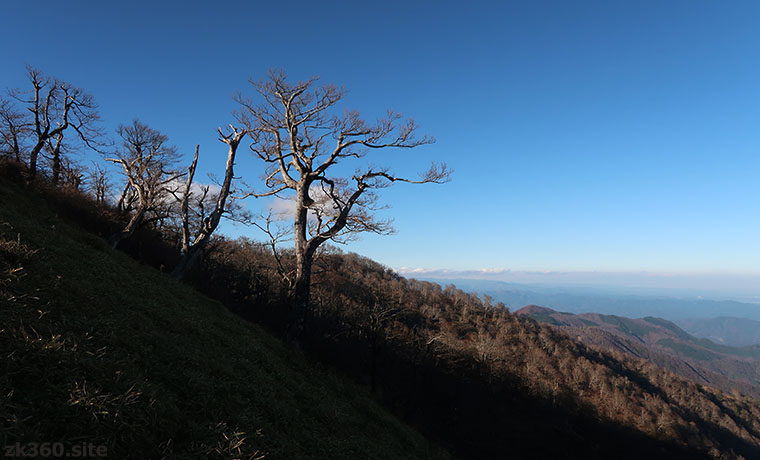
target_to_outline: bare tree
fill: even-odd
[[[74,159],[74,154],[76,150],[69,141],[67,142],[63,132],[61,132],[53,138],[49,138],[42,152],[46,154],[45,159],[49,161],[51,176],[51,181],[54,185],[78,188],[84,177],[84,168],[80,167]]]
[[[29,177],[34,178],[37,172],[39,154],[47,145],[50,149],[53,159],[53,178],[54,184],[58,180],[62,163],[60,159],[61,145],[64,139],[64,132],[71,128],[76,132],[78,138],[87,146],[97,150],[99,144],[97,138],[102,134],[96,123],[99,119],[96,105],[92,96],[66,82],[45,76],[40,70],[29,67],[27,71],[32,90],[28,92],[13,90],[10,95],[24,105],[30,113],[30,118],[23,126],[30,126]]]
[[[199,153],[199,146],[197,146],[192,164],[190,165],[182,196],[177,198],[181,204],[180,213],[182,222],[181,233],[181,258],[172,275],[179,279],[184,278],[207,246],[223,215],[231,211],[230,203],[234,176],[234,167],[238,146],[248,132],[244,129],[239,129],[231,125],[228,135],[219,127],[219,140],[228,146],[228,150],[225,174],[213,207],[207,214],[205,207],[206,200],[209,193],[209,187],[202,187],[198,196],[193,197],[193,184]],[[195,231],[191,233],[191,223],[190,202],[195,197],[195,216],[198,223]]]
[[[56,183],[61,187],[66,188],[70,188],[78,191],[87,178],[87,171],[85,167],[70,158],[62,157],[59,167],[59,176]]]
[[[168,145],[168,137],[142,123],[138,120],[134,120],[131,125],[121,125],[117,131],[122,140],[122,146],[117,151],[116,158],[106,158],[106,160],[120,165],[126,180],[125,194],[132,194],[136,197],[133,209],[129,209],[132,214],[124,229],[110,236],[109,242],[114,249],[120,241],[130,236],[142,225],[170,217],[171,207],[174,202],[172,195],[178,187],[178,180],[183,174],[173,169],[178,158],[176,147]]]
[[[110,189],[110,183],[107,170],[100,164],[93,161],[91,167],[87,168],[87,180],[89,191],[93,196],[99,206],[105,206]]]
[[[292,228],[284,227],[279,225],[279,217],[270,209],[266,215],[260,215],[258,221],[253,220],[252,224],[264,233],[267,237],[268,241],[262,245],[270,252],[276,264],[275,268],[278,275],[288,290],[294,289],[294,279],[295,271],[292,264],[288,263],[286,259],[291,258],[292,254],[283,253],[280,249],[280,245],[287,241],[292,241]]]
[[[240,120],[255,136],[251,147],[256,156],[267,164],[264,180],[267,191],[249,194],[256,197],[279,196],[285,191],[295,194],[294,238],[296,258],[296,273],[294,285],[294,321],[290,337],[300,339],[308,313],[312,263],[318,247],[328,240],[340,240],[358,232],[389,233],[392,229],[389,221],[377,219],[372,212],[377,209],[378,191],[397,182],[420,183],[442,183],[449,180],[450,172],[445,165],[432,165],[417,181],[398,177],[385,168],[366,167],[350,177],[337,177],[330,175],[332,167],[345,160],[363,158],[368,151],[393,147],[411,148],[434,142],[431,137],[416,138],[417,127],[414,121],[392,111],[372,125],[364,121],[356,110],[337,115],[332,113],[344,95],[344,90],[333,85],[316,86],[316,78],[291,84],[283,71],[270,71],[268,79],[261,82],[251,82],[263,100],[260,104],[241,96],[236,97],[242,107],[238,114]]]
[[[28,121],[11,100],[0,98],[0,154],[14,158],[18,162],[22,162],[22,150],[26,140],[31,133],[31,126]]]
[[[54,138],[47,138],[45,147],[51,157],[52,182],[56,185],[59,183],[62,166],[62,155],[61,155],[63,148],[64,132],[60,131]]]

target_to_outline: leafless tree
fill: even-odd
[[[75,190],[79,190],[82,185],[85,181],[87,177],[87,172],[85,167],[70,158],[62,157],[59,169],[59,176],[56,183],[61,187],[74,189]]]
[[[248,132],[244,129],[239,129],[234,126],[230,125],[230,133],[225,133],[220,127],[219,131],[219,140],[228,146],[228,152],[224,178],[222,182],[213,207],[208,213],[204,207],[209,194],[209,187],[202,187],[198,196],[193,196],[193,184],[199,153],[199,146],[197,146],[192,164],[189,168],[182,196],[176,198],[181,202],[180,213],[182,222],[181,233],[181,258],[172,275],[179,279],[184,278],[207,246],[223,215],[231,211],[231,194],[233,190],[234,167],[238,146]],[[191,231],[191,201],[194,197],[196,206],[194,212],[198,224],[195,231]]]
[[[249,194],[256,197],[275,196],[294,191],[295,210],[294,223],[294,238],[296,258],[296,273],[294,285],[294,321],[290,337],[299,340],[308,314],[312,263],[318,247],[328,240],[340,240],[358,232],[389,233],[392,229],[389,221],[377,219],[373,213],[377,208],[378,190],[397,182],[420,183],[444,183],[450,178],[450,172],[445,165],[433,165],[415,181],[394,175],[387,168],[365,167],[350,177],[335,177],[332,167],[345,160],[363,158],[369,151],[393,147],[412,148],[434,142],[431,137],[416,138],[417,125],[412,121],[391,110],[374,124],[366,123],[356,110],[334,115],[337,105],[344,96],[344,90],[333,85],[316,86],[316,77],[293,84],[288,82],[284,71],[270,71],[268,78],[261,82],[251,82],[261,98],[260,104],[242,96],[236,97],[240,104],[239,119],[253,134],[252,150],[267,166],[264,178],[265,191]]]
[[[46,140],[45,149],[50,155],[51,160],[52,180],[53,184],[57,185],[60,179],[62,167],[62,151],[64,148],[63,142],[64,138],[64,132],[60,131],[54,138],[49,138]]]
[[[18,162],[23,161],[23,154],[22,150],[26,140],[31,133],[31,126],[28,121],[11,100],[0,98],[0,154],[14,158]]]
[[[294,288],[294,279],[295,271],[292,264],[287,263],[288,256],[293,255],[282,251],[280,245],[286,242],[293,240],[292,228],[281,226],[277,215],[270,209],[266,215],[260,215],[258,219],[251,223],[266,235],[267,239],[263,246],[267,248],[276,263],[275,267],[278,275],[289,291]]]
[[[64,133],[70,128],[76,132],[76,137],[87,146],[97,150],[99,145],[98,139],[102,134],[97,124],[99,117],[96,105],[92,96],[64,81],[45,76],[40,70],[28,67],[28,76],[32,89],[27,92],[17,90],[11,91],[11,96],[23,105],[29,112],[29,119],[23,122],[23,126],[30,126],[29,174],[32,179],[37,174],[39,153],[48,146],[53,157],[53,182],[57,183],[60,176],[62,162],[60,161],[61,146],[64,139]]]
[[[75,149],[70,142],[66,142],[63,131],[53,138],[49,138],[43,150],[45,159],[49,161],[51,176],[51,182],[57,186],[78,188],[84,179],[85,173],[84,169],[74,158]]]
[[[172,195],[178,187],[178,180],[183,174],[173,169],[178,159],[176,148],[168,144],[168,137],[142,123],[138,120],[134,120],[131,125],[121,125],[117,131],[122,140],[122,146],[117,150],[115,158],[106,158],[106,160],[119,165],[126,180],[125,194],[131,194],[135,196],[134,209],[129,209],[131,216],[125,228],[109,237],[109,242],[114,249],[119,242],[133,234],[136,229],[145,224],[170,217],[171,207],[174,202]]]
[[[99,206],[105,206],[110,189],[110,183],[107,170],[100,164],[93,161],[87,171],[87,180],[89,192],[92,194]]]

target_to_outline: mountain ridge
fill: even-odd
[[[567,311],[576,314],[593,312],[630,317],[654,316],[674,321],[696,318],[711,318],[721,316],[732,316],[760,321],[760,304],[728,300],[701,299],[694,297],[675,297],[663,295],[647,295],[628,293],[614,294],[601,289],[560,286],[531,285],[481,280],[431,279],[432,281],[445,284],[450,283],[469,292],[490,296],[496,302],[501,302],[510,307],[518,308],[529,304],[540,305],[557,310]]]
[[[514,313],[549,324],[585,343],[604,348],[618,350],[636,357],[649,360],[672,370],[682,376],[697,382],[713,385],[729,392],[738,389],[760,398],[760,346],[730,347],[692,336],[680,328],[673,322],[658,317],[647,317],[636,319],[596,313],[573,314],[531,305],[518,310]]]
[[[746,318],[740,318],[729,316],[720,316],[713,318],[690,318],[677,320],[679,326],[694,336],[709,339],[717,343],[723,344],[736,347],[760,344],[760,322]]]

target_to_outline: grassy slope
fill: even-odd
[[[56,217],[41,199],[0,181],[0,445],[35,442],[91,443],[108,445],[109,458],[294,458],[435,458],[445,456],[374,403],[366,390],[307,361],[299,352],[288,349],[257,327],[232,315],[223,306],[109,248],[100,238],[77,230]]]

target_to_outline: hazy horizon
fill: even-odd
[[[479,281],[541,287],[563,288],[567,290],[627,295],[683,297],[719,300],[734,300],[743,302],[760,303],[760,274],[718,273],[655,273],[643,271],[625,271],[613,272],[591,271],[533,271],[502,269],[460,270],[433,269],[398,267],[393,269],[404,277],[431,280],[455,281],[456,280]]]

